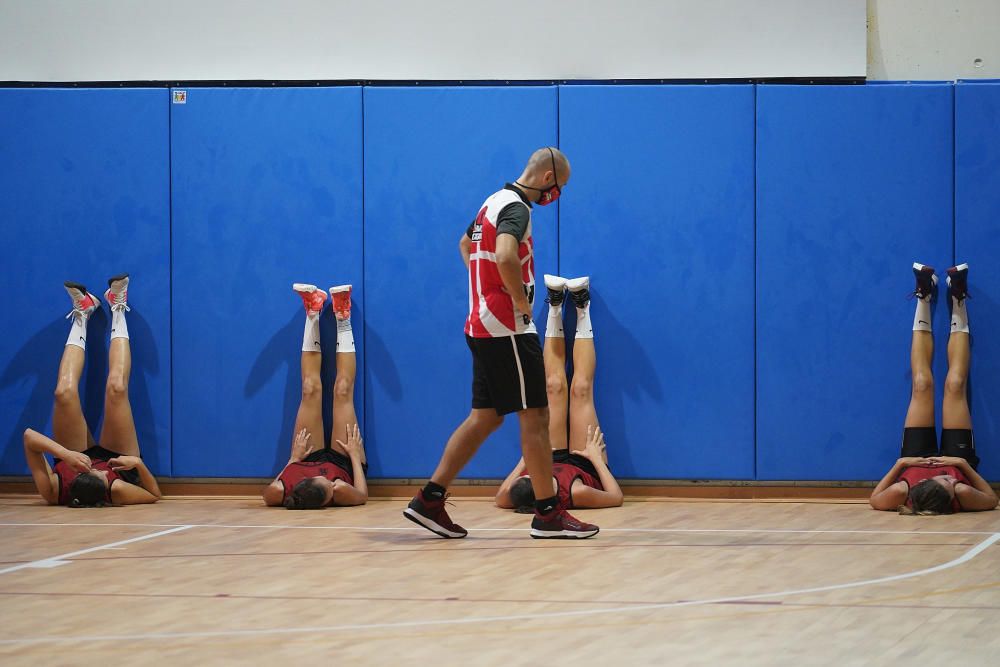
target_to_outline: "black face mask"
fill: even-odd
[[[561,194],[561,188],[558,184],[557,179],[550,188],[542,189],[524,185],[516,181],[514,184],[520,187],[540,192],[541,194],[536,203],[540,206],[545,206],[557,200]],[[556,179],[556,164],[554,158],[554,153],[551,148],[548,148],[550,155],[553,177]]]

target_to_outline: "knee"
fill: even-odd
[[[946,378],[944,390],[946,394],[953,396],[964,396],[966,393],[967,381],[967,377],[963,374],[953,372],[949,372]]]
[[[344,400],[353,399],[354,387],[354,382],[350,379],[338,377],[335,381],[334,388],[334,395],[336,399]]]
[[[77,387],[67,384],[58,384],[54,393],[54,399],[57,404],[61,404],[63,405],[76,403],[79,399]]]
[[[577,376],[573,380],[571,390],[571,394],[574,399],[583,400],[587,400],[591,398],[592,394],[592,382],[591,378],[585,378]]]
[[[934,385],[933,376],[929,370],[920,370],[914,374],[912,383],[913,393],[918,394],[933,393]]]
[[[305,376],[302,380],[302,400],[308,400],[312,399],[317,400],[321,399],[322,393],[322,385],[321,378],[318,376]]]
[[[561,374],[554,374],[546,378],[546,388],[547,394],[551,397],[556,398],[564,396],[567,390],[567,386],[565,376]]]
[[[106,386],[106,396],[107,400],[122,400],[127,398],[128,386],[124,379],[120,377],[109,377]]]

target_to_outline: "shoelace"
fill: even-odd
[[[575,305],[581,308],[586,306],[590,299],[589,293],[589,289],[584,289],[576,292],[570,292],[571,297]]]
[[[119,311],[123,310],[126,312],[130,312],[130,308],[127,303],[127,292],[122,293],[118,293],[112,290],[111,289],[110,293],[113,298],[114,296],[115,303],[111,304],[111,311]],[[117,299],[124,297],[126,300],[123,302],[119,303]]]
[[[548,295],[545,300],[545,303],[552,305],[560,305],[564,302],[565,298],[565,294],[562,292],[556,292],[550,289],[548,291]]]

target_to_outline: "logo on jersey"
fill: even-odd
[[[477,221],[474,225],[473,229],[473,233],[471,239],[472,242],[480,242],[482,238],[482,230],[483,224]]]

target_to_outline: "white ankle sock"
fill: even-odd
[[[74,313],[72,317],[71,329],[67,340],[66,345],[75,345],[85,350],[86,348],[87,324],[89,317],[82,315],[78,315]]]
[[[915,331],[932,331],[931,320],[931,296],[922,298],[918,298],[916,306],[912,329]]]
[[[110,339],[120,338],[129,339],[128,329],[125,318],[125,312],[124,308],[116,308],[112,310],[112,325]]]
[[[319,313],[307,314],[305,325],[302,347],[302,352],[321,352],[320,335],[320,328]]]
[[[966,303],[967,299],[963,299],[960,303],[958,299],[952,297],[952,302],[951,333],[962,332],[969,333],[969,327]]]
[[[545,338],[564,338],[564,332],[562,310],[562,306],[550,304],[545,333]]]
[[[352,329],[351,320],[349,319],[337,319],[337,353],[350,353],[355,352],[355,344]]]
[[[575,338],[584,339],[591,339],[594,337],[590,315],[590,302],[583,308],[576,308],[577,316],[577,322]]]

